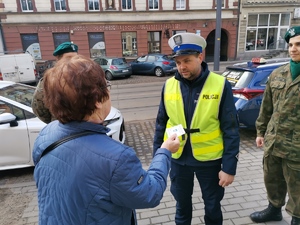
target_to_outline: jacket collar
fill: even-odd
[[[103,133],[105,134],[109,132],[110,130],[109,128],[104,126],[105,125],[99,124],[88,122],[78,122],[74,121],[66,124],[63,124],[59,123],[59,126],[63,127],[63,128],[80,132],[81,131],[93,131],[99,133]]]

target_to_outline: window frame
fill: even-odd
[[[124,31],[126,32],[121,32],[121,39],[122,53],[122,57],[128,57],[135,56],[135,58],[138,54],[137,45],[137,33],[136,31],[128,32]]]
[[[222,0],[222,9],[227,8],[229,8],[229,0]],[[213,0],[212,7],[214,9],[218,8],[217,7],[217,2],[216,1],[218,0]]]
[[[156,11],[160,10],[160,0],[147,0],[147,9],[150,11]],[[150,6],[150,1],[154,2],[152,4],[154,5],[151,9]],[[154,6],[155,2],[157,2],[157,8],[154,8],[155,4]]]
[[[133,4],[134,4],[133,0],[120,0],[120,7],[122,10],[123,11],[133,11]],[[132,2],[131,3],[131,8],[128,8],[128,1]],[[126,1],[126,6],[124,9],[123,6],[123,1]]]
[[[176,10],[185,10],[186,8],[187,0],[179,0],[175,0],[175,6]],[[182,5],[182,3],[184,7],[183,7],[178,8],[177,5],[177,1],[179,1],[179,2],[182,7]]]
[[[20,0],[20,3],[22,12],[33,12],[33,7],[32,0]],[[22,2],[25,2],[26,3],[26,7],[28,8],[27,10],[24,10]],[[31,1],[31,3],[32,9],[29,9],[29,7],[29,3],[27,2]]]
[[[56,33],[52,33],[53,41],[54,45],[54,49],[56,49],[60,44],[68,41],[69,42],[71,41],[69,32],[58,32]],[[66,35],[65,36],[69,38],[61,41],[57,41],[60,39],[55,37],[61,35]]]
[[[160,31],[148,31],[147,34],[147,38],[148,54],[153,53],[161,53],[162,36],[162,32]],[[153,40],[151,40],[151,33],[153,33],[152,36],[153,36]],[[156,40],[156,38],[157,36],[159,40]]]
[[[248,14],[248,18],[246,28],[245,43],[244,45],[245,51],[258,51],[274,49],[287,49],[287,44],[284,40],[284,34],[288,29],[290,25],[291,13],[286,12],[282,13],[278,12],[279,13],[254,13]],[[274,17],[276,18],[278,15],[278,19],[277,24],[274,24]],[[250,42],[254,46],[249,47]]]
[[[35,5],[35,0],[31,0],[32,4],[33,10],[27,10],[23,11],[21,1],[23,0],[16,0],[17,10],[17,12],[22,12],[26,13],[29,12],[27,13],[33,12],[37,12],[36,3]],[[28,0],[26,0],[27,3]]]
[[[101,7],[100,6],[101,3],[100,0],[86,0],[87,8],[88,11],[95,12],[100,11]],[[90,5],[89,2],[92,2],[93,6],[94,9],[90,9]],[[98,4],[98,9],[95,9],[95,2],[99,3]]]
[[[89,32],[87,33],[89,49],[91,59],[92,58],[98,58],[98,57],[102,58],[106,56],[106,50],[105,33],[103,32]]]
[[[66,12],[70,11],[69,7],[69,3],[67,2],[70,0],[58,0],[59,1],[65,1],[66,7],[66,9],[64,10],[56,10],[55,3],[55,1],[58,1],[56,0],[51,0],[51,11],[54,12]]]

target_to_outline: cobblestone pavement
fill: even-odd
[[[222,205],[224,216],[224,225],[232,225],[253,224],[249,218],[249,214],[255,210],[263,209],[267,204],[265,190],[262,175],[262,150],[257,148],[254,142],[256,134],[252,131],[241,130],[241,135],[240,160],[235,181],[232,185],[226,188],[226,193]],[[0,225],[38,225],[38,210],[35,183],[32,176],[33,168],[14,170],[0,172]],[[126,144],[134,148],[145,169],[147,169],[152,160],[152,143],[154,132],[155,119],[127,122],[126,124],[126,131],[127,139]],[[169,190],[168,186],[160,205],[152,209],[137,210],[137,213],[139,225],[169,225],[174,224],[175,202]],[[199,186],[196,181],[193,196],[193,205],[194,211],[192,224],[203,224],[203,203]],[[280,222],[273,222],[265,224],[284,225],[290,224],[290,217],[284,212],[284,220]]]

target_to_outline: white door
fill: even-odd
[[[0,167],[16,165],[27,164],[31,161],[31,154],[27,124],[26,119],[21,119],[15,124],[11,125],[10,123],[0,124]],[[5,113],[11,113],[17,117],[21,118],[23,114],[23,110],[19,108],[13,106],[1,101],[0,110],[0,114]]]
[[[19,72],[19,68],[18,66],[15,58],[14,55],[2,55],[4,56],[0,56],[0,70],[2,74],[3,80],[7,81],[20,82]]]
[[[35,67],[34,60],[30,54],[17,54],[16,53],[15,58],[17,64],[19,76],[19,82],[24,83],[36,82],[35,81]]]

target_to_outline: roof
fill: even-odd
[[[267,59],[266,61],[265,59],[263,63],[254,63],[251,61],[244,62],[240,63],[237,63],[231,66],[227,66],[226,69],[232,69],[241,70],[254,71],[254,70],[266,68],[271,67],[277,67],[285,64],[289,62],[290,60],[290,58],[275,58],[271,59]]]

